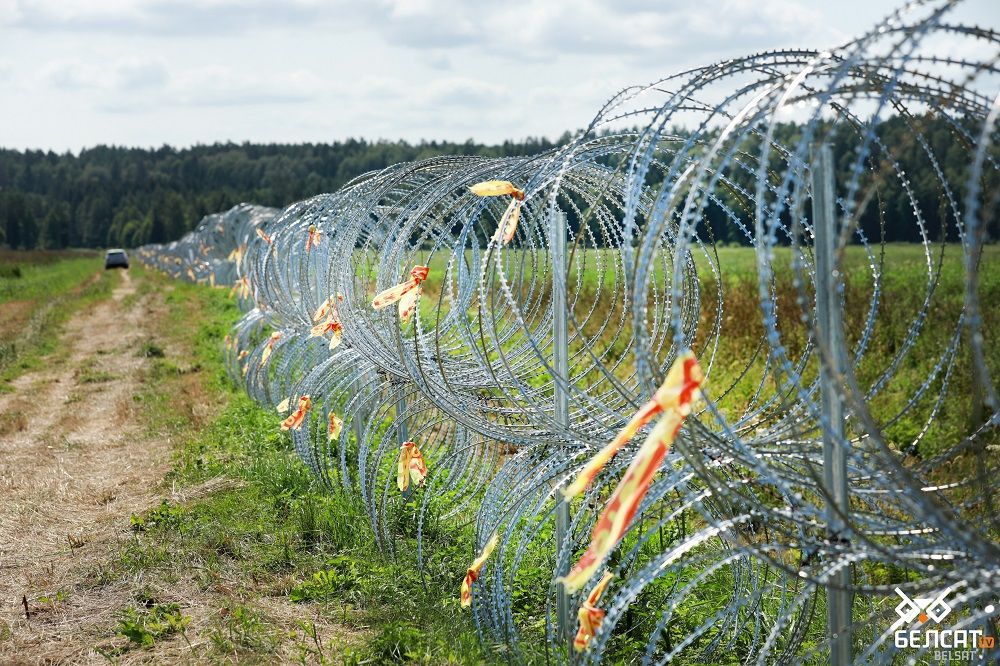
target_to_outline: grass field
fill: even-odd
[[[109,294],[117,278],[116,274],[103,271],[103,260],[93,251],[42,251],[20,252],[0,250],[0,391],[16,376],[35,365],[41,356],[54,350],[53,342],[60,323],[80,308]]]
[[[883,249],[848,246],[841,266],[844,280],[845,333],[851,352],[859,354],[855,367],[859,385],[871,390],[870,407],[892,446],[913,455],[930,458],[946,443],[957,441],[972,425],[974,408],[971,365],[967,340],[959,324],[965,299],[964,258],[960,244],[930,246],[890,244]],[[764,400],[780,390],[786,378],[767,361],[756,253],[746,247],[722,247],[692,254],[698,273],[697,331],[692,345],[704,365],[712,364],[708,390],[732,423],[755,414]],[[605,249],[578,253],[568,276],[569,303],[576,303],[572,313],[593,354],[606,354],[605,366],[622,357],[613,374],[627,385],[634,371],[628,326],[632,323],[623,309],[623,272],[620,255]],[[511,310],[501,315],[495,328],[505,339],[503,350],[535,356],[527,344],[528,332],[544,346],[552,328],[545,315],[550,293],[551,269],[541,252],[504,250],[505,275],[518,301],[524,328],[515,324]],[[812,310],[800,305],[789,247],[774,248],[771,291],[783,350],[793,365],[800,359],[810,338]],[[1000,246],[985,247],[978,275],[984,331],[1000,327],[1000,278]],[[431,274],[421,300],[421,313],[430,328],[445,319],[449,302],[436,314],[447,271],[444,253],[430,259]],[[571,343],[571,372],[577,384],[596,391],[604,377],[589,367],[590,357],[578,339]],[[955,364],[951,373],[937,372],[920,399],[911,404],[910,399],[943,357],[950,356],[953,343]],[[481,314],[475,299],[468,315],[472,330],[494,328],[486,307]],[[672,332],[663,320],[646,324],[660,347],[667,348]],[[527,359],[521,381],[545,383],[545,374],[539,362]],[[1000,376],[1000,345],[987,345],[987,364],[993,377]],[[649,320],[665,314],[663,291],[648,298]],[[670,256],[659,256],[650,275],[661,282],[670,270]],[[800,370],[807,383],[819,374],[816,353]],[[946,388],[946,407],[927,419],[942,388]],[[497,352],[484,336],[482,354],[496,360]],[[450,331],[442,334],[442,348],[458,337]],[[491,298],[506,303],[498,285],[493,285]],[[806,304],[813,303],[809,285],[800,294]],[[688,298],[693,302],[694,290],[688,290]],[[723,312],[717,313],[721,294]],[[717,264],[718,277],[709,267]],[[571,337],[578,335],[571,323]]]
[[[450,528],[451,545],[434,549],[422,576],[413,565],[412,540],[403,539],[395,559],[376,551],[366,516],[353,498],[322,487],[296,456],[287,437],[277,430],[277,415],[258,406],[226,378],[221,361],[221,340],[240,314],[224,290],[176,282],[134,267],[135,300],[154,295],[162,305],[155,334],[139,351],[148,361],[148,374],[134,398],[146,436],[171,440],[175,456],[162,485],[184,500],[168,500],[120,519],[121,539],[88,571],[76,588],[52,591],[45,599],[130,588],[131,599],[107,624],[93,646],[112,661],[144,659],[266,663],[279,660],[339,664],[386,663],[457,664],[502,663],[504,655],[481,646],[469,615],[458,607],[458,587],[471,547],[467,528]],[[969,363],[960,346],[946,405],[923,431],[930,407],[923,402],[902,409],[947,343],[962,305],[962,272],[954,245],[947,251],[924,331],[895,376],[872,402],[879,417],[902,413],[885,431],[901,451],[924,433],[908,452],[917,462],[961,434],[969,422]],[[56,355],[54,329],[81,304],[106,297],[118,275],[102,273],[96,257],[70,257],[52,261],[22,258],[20,276],[0,276],[0,306],[23,301],[48,318],[8,372],[22,372],[47,354]],[[725,300],[730,319],[724,321],[710,389],[732,415],[746,409],[764,370],[754,365],[744,374],[745,361],[761,336],[752,252],[723,247]],[[918,247],[889,247],[877,326],[858,373],[868,382],[892,361],[926,293],[926,260]],[[721,572],[677,612],[669,633],[676,639],[712,613],[713,594],[728,595],[732,582]],[[528,566],[516,589],[518,620],[532,626],[527,635],[540,635],[543,610],[529,605],[548,580],[547,557],[537,556],[537,577]],[[1000,297],[999,253],[992,246],[985,255],[981,274],[986,330],[998,324],[995,304]],[[871,297],[866,281],[851,271],[847,293],[848,334],[853,342]],[[642,647],[623,636],[611,643],[608,660],[625,659]],[[795,292],[786,274],[777,283],[779,309]],[[647,629],[640,598],[630,623],[639,635]],[[706,296],[702,326],[711,327],[714,307]],[[863,270],[868,261],[851,249],[849,264]],[[991,369],[1000,372],[1000,351],[989,348]],[[542,646],[536,643],[527,648],[542,663]],[[703,293],[713,292],[713,280],[702,279]],[[649,588],[652,595],[672,582],[664,580]],[[786,330],[794,355],[796,330]],[[942,474],[960,474],[960,462]],[[821,636],[821,621],[809,630]]]
[[[97,586],[141,578],[149,589],[224,589],[223,595],[194,595],[179,606],[177,623],[193,611],[213,619],[191,653],[162,619],[159,602],[136,604],[120,621],[116,633],[130,640],[111,639],[106,650],[119,656],[143,647],[143,642],[174,640],[183,659],[267,661],[294,657],[308,663],[483,663],[486,659],[467,614],[459,611],[456,575],[469,550],[457,542],[453,549],[437,552],[421,578],[403,552],[395,561],[377,552],[361,509],[352,498],[324,490],[292,451],[287,437],[278,431],[276,415],[254,403],[224,375],[219,342],[240,314],[224,291],[170,281],[138,269],[140,289],[167,290],[167,313],[157,347],[182,350],[153,355],[150,381],[141,399],[150,432],[181,441],[166,483],[179,488],[215,487],[209,496],[180,505],[165,503],[130,519],[133,534],[107,562],[92,573]],[[280,616],[293,612],[295,630],[290,634]],[[276,601],[292,603],[277,614]],[[214,406],[206,418],[203,407]]]

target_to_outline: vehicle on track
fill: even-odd
[[[129,259],[124,249],[109,249],[106,254],[105,261],[105,269],[120,268],[129,269]]]

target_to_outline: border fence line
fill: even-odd
[[[974,662],[998,659],[978,638],[995,636],[1000,593],[1000,439],[991,334],[1000,296],[986,242],[997,236],[1000,36],[991,29],[951,23],[957,0],[912,1],[856,39],[835,49],[768,51],[697,68],[615,94],[570,145],[521,158],[444,157],[393,166],[279,211],[245,204],[206,218],[180,241],[139,249],[141,261],[180,278],[232,287],[246,314],[225,341],[226,364],[231,377],[287,424],[296,452],[322,482],[358,496],[380,548],[424,566],[449,537],[440,526],[473,532],[468,602],[483,640],[506,645],[512,662],[530,661],[541,644],[555,661],[585,664],[639,657],[645,665],[680,659],[750,663],[887,663],[934,658],[943,630],[970,640]],[[886,244],[886,214],[917,229],[923,243],[904,252]],[[915,159],[930,165],[931,180],[912,183],[906,169]],[[584,559],[593,553],[595,574],[570,593]],[[582,473],[589,481],[575,499],[564,494]],[[717,240],[724,234],[753,250],[734,251]],[[401,306],[372,307],[389,290]],[[931,209],[945,221],[941,230],[927,225]],[[890,190],[907,206],[886,207]],[[621,439],[617,455],[600,456]]]

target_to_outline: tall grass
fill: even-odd
[[[227,379],[221,360],[222,337],[241,314],[223,290],[169,281],[142,269],[136,277],[164,294],[169,313],[160,330],[164,355],[150,357],[151,377],[139,398],[151,433],[177,438],[181,443],[166,481],[182,494],[209,487],[212,492],[180,505],[161,505],[131,519],[135,534],[95,576],[100,586],[138,577],[164,587],[208,586],[221,579],[234,590],[244,614],[253,611],[253,621],[222,629],[193,622],[189,630],[211,635],[209,641],[198,641],[195,656],[209,660],[281,661],[291,650],[306,654],[310,663],[374,663],[483,664],[493,659],[483,651],[468,615],[459,609],[458,590],[471,550],[471,538],[461,528],[433,537],[451,544],[432,553],[422,574],[414,568],[415,555],[406,544],[393,556],[378,552],[364,511],[355,498],[323,487],[296,455],[276,413],[259,406]],[[313,641],[290,637],[262,608],[266,597],[279,597],[298,605],[297,616],[311,619],[307,633],[320,632]],[[209,611],[232,620],[235,610],[217,597],[190,601],[186,604],[223,604]],[[333,641],[321,625],[337,624],[345,638]],[[400,533],[411,533],[414,527],[401,517]]]
[[[117,282],[119,276],[102,271],[101,259],[93,252],[1,251],[0,256],[0,391],[11,380],[27,370],[38,366],[39,359],[55,350],[61,323],[83,307],[108,296]]]

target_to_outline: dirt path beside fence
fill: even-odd
[[[90,627],[112,624],[121,604],[108,597],[117,591],[94,586],[94,594],[78,593],[89,582],[80,578],[90,562],[107,556],[107,544],[117,537],[132,514],[156,503],[162,494],[160,484],[170,464],[170,442],[148,437],[138,421],[136,400],[147,361],[140,352],[157,312],[156,293],[137,298],[134,281],[126,270],[111,297],[77,313],[63,327],[58,350],[47,358],[42,369],[24,374],[13,382],[14,392],[0,396],[0,511],[0,661],[80,660],[89,652],[88,644],[74,639]]]

